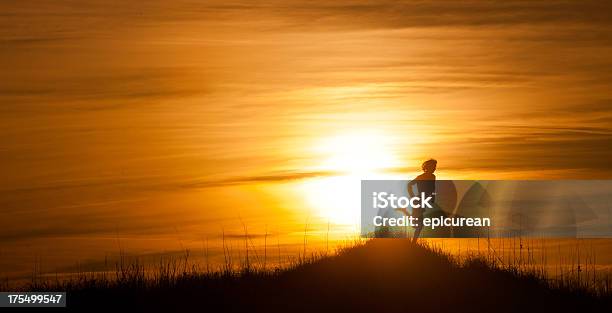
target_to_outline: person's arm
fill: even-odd
[[[415,195],[412,188],[415,183],[416,185],[416,180],[414,180],[410,181],[407,185],[407,190],[410,197],[414,197]]]
[[[436,186],[435,182],[436,180],[436,176],[432,174],[433,178],[432,180],[434,181],[433,189],[433,193],[435,196],[436,192]]]
[[[414,194],[412,190],[412,186],[416,183],[415,180],[411,180],[413,181],[408,182],[407,187],[408,195],[409,193],[410,197],[414,197]],[[399,211],[403,213],[407,216],[410,215],[409,210],[408,212],[408,207],[404,208],[397,208],[396,211]]]

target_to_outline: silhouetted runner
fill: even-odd
[[[416,196],[413,190],[413,185],[417,184],[417,194],[425,193],[425,197],[432,197],[432,203],[435,203],[435,183],[436,177],[433,173],[435,172],[437,165],[437,161],[434,159],[430,159],[422,163],[422,167],[423,173],[418,176],[407,184],[408,193],[410,197]],[[419,219],[417,220],[418,226],[415,227],[415,231],[413,237],[413,242],[416,243],[423,227],[423,219],[425,208],[412,208],[412,216]]]

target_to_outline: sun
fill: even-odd
[[[303,182],[301,186],[307,204],[316,211],[320,217],[336,224],[358,225],[360,216],[360,185],[362,179],[378,179],[387,178],[384,172],[399,165],[393,147],[393,138],[378,131],[360,131],[356,132],[343,133],[324,138],[313,147],[320,160],[317,170],[333,173],[332,176],[310,179]]]
[[[344,174],[355,175],[362,175],[373,174],[387,168],[391,168],[397,165],[397,161],[393,152],[392,146],[393,142],[392,138],[376,131],[362,131],[358,132],[345,133],[323,139],[315,148],[317,154],[322,155],[323,161],[320,166],[320,169]]]

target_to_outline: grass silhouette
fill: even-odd
[[[460,260],[431,245],[413,244],[407,239],[373,239],[342,248],[334,255],[322,254],[296,260],[292,265],[284,269],[254,268],[249,262],[239,270],[232,270],[229,265],[219,272],[203,272],[188,266],[188,252],[183,262],[176,260],[160,261],[159,268],[149,274],[139,262],[118,262],[113,276],[85,275],[65,282],[42,283],[29,286],[28,290],[66,290],[68,294],[68,308],[75,309],[123,308],[152,311],[175,311],[181,309],[199,309],[216,312],[337,312],[341,311],[364,312],[523,312],[527,311],[596,312],[612,312],[612,296],[609,291],[594,292],[571,280],[561,282],[547,280],[541,272],[499,266],[491,256],[474,256]]]

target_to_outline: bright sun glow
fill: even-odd
[[[322,161],[318,169],[335,173],[335,176],[313,179],[303,182],[302,187],[307,203],[316,210],[319,216],[333,223],[358,225],[360,216],[360,179],[385,178],[383,171],[395,167],[399,164],[392,148],[393,139],[379,132],[355,132],[342,134],[322,140],[315,148],[317,154],[321,155]]]
[[[364,175],[373,174],[383,169],[397,166],[397,161],[391,148],[392,142],[392,138],[385,136],[381,133],[377,132],[354,132],[340,135],[325,139],[315,148],[317,153],[323,155],[324,160],[321,165],[322,169],[334,172],[339,172],[351,175],[360,174]]]

